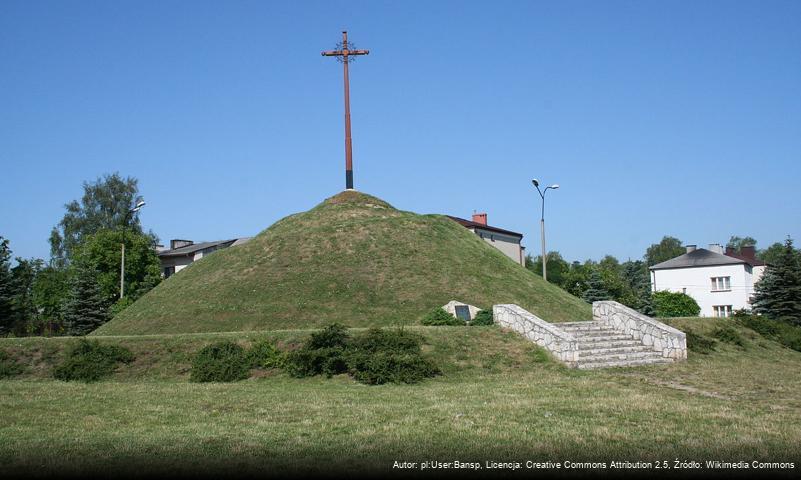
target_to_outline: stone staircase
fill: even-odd
[[[578,360],[576,367],[580,369],[590,369],[614,367],[624,367],[673,363],[673,358],[666,358],[659,352],[628,335],[616,330],[597,321],[555,323],[554,326],[575,337],[578,343]]]

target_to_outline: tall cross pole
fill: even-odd
[[[350,110],[349,81],[349,75],[348,66],[349,62],[356,59],[351,56],[364,55],[369,54],[369,50],[357,50],[348,42],[347,35],[347,31],[342,31],[343,36],[342,43],[337,46],[337,50],[329,51],[323,51],[321,56],[335,56],[344,65],[344,92],[345,114],[345,150],[346,172],[346,189],[353,189],[352,149]]]

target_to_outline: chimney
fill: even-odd
[[[190,240],[173,239],[171,240],[170,241],[170,249],[175,249],[180,248],[186,246],[193,245],[194,242]]]
[[[695,251],[697,247],[696,245],[686,245],[686,253],[691,253]]]
[[[755,255],[755,246],[751,245],[747,246],[745,246],[741,247],[740,254],[743,257],[750,260],[756,260]]]
[[[483,225],[487,225],[487,214],[485,213],[474,213],[472,216],[472,221]]]
[[[710,244],[708,250],[722,255],[723,253],[723,248],[720,244],[714,243]]]
[[[727,246],[725,251],[725,255],[729,256],[733,256],[737,255],[737,252],[735,248],[730,246]]]

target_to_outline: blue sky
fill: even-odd
[[[379,2],[0,1],[0,235],[10,239],[15,255],[48,257],[48,231],[62,218],[63,204],[82,195],[81,183],[112,171],[137,177],[147,203],[140,220],[162,238],[210,240],[254,235],[286,215],[308,209],[344,187],[341,65],[319,53],[335,46],[345,28],[357,47],[372,50],[351,67],[355,186],[405,210],[469,217],[474,210],[488,212],[490,224],[524,233],[529,252],[539,252],[539,197],[529,181],[534,177],[563,187],[547,196],[548,246],[570,259],[598,258],[608,253],[623,259],[641,257],[646,247],[668,234],[697,245],[726,241],[731,234],[754,236],[763,247],[790,236],[801,242],[801,1]]]

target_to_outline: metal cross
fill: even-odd
[[[351,56],[364,55],[369,54],[369,50],[355,50],[353,45],[348,42],[347,37],[347,31],[342,31],[343,38],[341,43],[337,45],[337,50],[321,52],[322,56],[335,56],[344,65],[344,91],[345,113],[345,149],[346,171],[346,189],[353,189],[352,150],[349,91],[349,79],[348,64],[352,61],[356,59]]]

